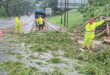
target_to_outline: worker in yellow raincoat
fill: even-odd
[[[17,15],[15,18],[16,25],[15,26],[15,32],[20,33],[22,33],[22,24],[19,17]]]
[[[38,27],[39,25],[39,30],[43,30],[43,18],[40,16],[39,16],[37,21]]]
[[[93,44],[93,40],[95,37],[95,31],[96,27],[100,26],[101,25],[107,20],[105,19],[98,22],[94,22],[94,19],[90,19],[89,21],[90,22],[86,24],[85,27],[85,32],[84,39],[83,48],[91,49]]]

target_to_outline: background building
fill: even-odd
[[[76,8],[74,9],[81,7],[81,6],[85,6],[88,5],[88,0],[70,0],[66,0],[67,1],[66,4],[67,6],[68,4],[68,8],[71,9]],[[65,0],[60,0],[58,0],[58,4],[57,7],[63,9],[65,8]]]

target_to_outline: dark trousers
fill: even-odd
[[[39,25],[39,30],[43,30],[43,25]]]

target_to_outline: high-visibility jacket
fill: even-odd
[[[43,18],[41,17],[39,17],[37,21],[38,25],[43,25]]]
[[[15,18],[16,26],[21,26],[21,22],[19,18],[20,17],[17,17]]]
[[[22,25],[20,20],[19,17],[15,17],[16,27],[15,25],[15,30],[16,30],[20,33],[22,33]]]
[[[85,27],[85,31],[84,40],[83,47],[85,47],[90,48],[91,44],[92,46],[93,40],[95,37],[95,31],[96,27],[100,26],[101,25],[106,21],[102,20],[98,22],[94,22],[93,24],[88,23]]]
[[[98,22],[94,22],[93,24],[88,23],[85,27],[85,31],[86,31],[85,35],[89,35],[90,36],[91,34],[91,38],[94,38],[95,32],[96,27],[97,27],[104,23],[106,21],[102,20]]]

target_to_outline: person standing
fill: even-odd
[[[104,19],[98,22],[94,22],[94,19],[91,18],[89,21],[90,22],[86,24],[85,27],[85,32],[84,39],[83,48],[86,49],[84,48],[88,49],[92,49],[93,45],[92,47],[93,44],[93,41],[95,37],[95,31],[96,27],[97,27],[103,24],[105,22],[110,20],[108,19]]]
[[[37,21],[38,27],[39,25],[39,30],[43,30],[43,18],[40,16],[39,16]]]
[[[16,22],[15,29],[15,33],[22,33],[22,24],[20,20],[20,17],[16,16],[15,19],[15,24]]]

